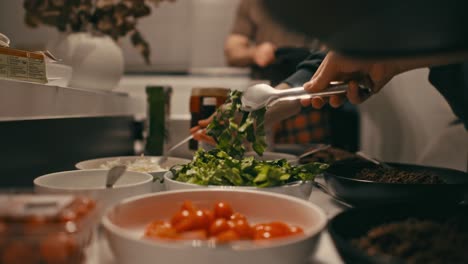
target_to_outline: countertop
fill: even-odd
[[[129,95],[121,91],[112,91],[90,90],[55,86],[26,82],[6,80],[0,79],[0,121],[25,120],[57,118],[80,117],[115,116],[126,116],[142,114],[146,111],[145,101],[140,98]]]

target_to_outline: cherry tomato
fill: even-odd
[[[203,229],[197,229],[199,230],[195,230],[181,233],[179,236],[179,239],[188,240],[205,240],[208,238],[207,231]]]
[[[219,202],[215,205],[214,210],[215,219],[216,218],[221,218],[230,219],[230,218],[233,213],[233,211],[231,207],[228,203],[223,202]]]
[[[304,232],[302,228],[295,226],[291,226],[289,229],[291,235],[305,234],[304,233]]]
[[[76,258],[79,253],[77,244],[75,240],[69,235],[63,232],[59,233],[51,234],[41,241],[40,246],[40,253],[42,258],[48,263],[68,263],[72,259]]]
[[[17,263],[26,264],[36,264],[40,263],[40,256],[37,249],[31,244],[24,241],[14,241],[8,244],[5,248],[3,252],[2,258],[0,259],[0,263],[7,264],[19,264]]]
[[[210,225],[215,221],[214,213],[210,210],[205,209],[204,211],[203,209],[203,211],[206,216],[208,220]]]
[[[233,230],[228,230],[221,233],[216,236],[216,241],[220,243],[225,243],[233,241],[236,241],[240,239],[240,236]]]
[[[173,226],[177,233],[183,232],[193,230],[195,225],[194,224],[194,218],[192,217],[188,217],[178,222],[174,225]]]
[[[251,239],[253,236],[254,232],[253,230],[246,220],[240,219],[233,221],[234,226],[232,230],[233,230],[239,235],[241,239]]]
[[[239,219],[243,220],[247,220],[247,219],[243,214],[236,212],[232,214],[230,218],[230,220],[239,220]]]
[[[218,218],[211,224],[209,230],[209,234],[212,236],[216,236],[221,233],[223,232],[231,229],[231,226],[229,225],[227,220],[223,218]]]
[[[62,210],[58,217],[59,221],[65,222],[70,221],[75,221],[78,217],[78,216],[74,210],[66,208],[67,209]]]
[[[192,202],[187,200],[188,201],[184,201],[181,207],[181,211],[186,210],[190,212],[194,212],[197,211],[197,208],[194,206]]]
[[[254,232],[253,236],[254,240],[261,240],[277,238],[286,236],[290,234],[289,226],[287,224],[280,222],[273,222],[269,223],[263,224],[258,224],[254,226]]]
[[[151,223],[150,224],[146,229],[145,236],[152,238],[159,238],[174,239],[178,237],[178,235],[176,231],[170,224],[170,223],[162,221],[155,221]]]
[[[210,218],[211,216],[205,214],[204,211],[200,210],[198,210],[192,215],[193,225],[192,229],[205,229],[205,230],[209,229],[210,225]]]
[[[182,211],[178,211],[175,215],[174,213],[173,217],[172,217],[170,222],[172,226],[174,226],[180,222],[185,219],[191,218],[191,212],[187,210],[180,210]]]
[[[30,216],[26,221],[24,225],[24,230],[25,234],[30,235],[39,234],[37,233],[42,233],[43,231],[44,226],[46,226],[48,222],[46,218],[42,216]]]

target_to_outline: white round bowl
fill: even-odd
[[[326,225],[327,217],[319,207],[313,204],[293,197],[277,194],[244,190],[232,190],[207,189],[203,190],[187,190],[163,192],[130,198],[107,210],[103,217],[102,222],[110,246],[116,258],[123,264],[132,263],[147,264],[160,263],[183,264],[191,263],[195,264],[214,263],[233,264],[244,263],[267,264],[298,264],[306,263],[309,258],[315,251],[319,239],[319,235]],[[167,242],[147,239],[143,238],[144,230],[149,223],[155,220],[169,220],[185,200],[190,200],[197,206],[201,208],[211,208],[216,201],[228,201],[235,211],[245,215],[251,223],[280,221],[303,228],[305,236],[296,236],[258,244],[244,242],[239,244],[233,243],[217,247],[208,243]]]
[[[151,193],[152,189],[152,182],[153,178],[150,174],[137,172],[126,171],[111,189],[105,187],[108,170],[74,170],[48,174],[39,177],[34,180],[35,190],[39,193],[69,193],[88,196],[96,200],[102,210],[126,198],[147,193]]]
[[[153,188],[153,192],[156,192],[165,190],[163,182],[164,175],[172,166],[177,165],[182,165],[191,162],[191,160],[181,158],[173,157],[168,157],[167,161],[162,164],[162,170],[146,172],[152,175],[154,179]],[[108,157],[88,160],[80,162],[74,165],[78,169],[84,170],[93,169],[104,169],[100,166],[110,162],[119,159],[122,164],[132,162],[143,157],[139,156],[118,156],[116,157]],[[159,156],[143,156],[156,162],[162,157]]]
[[[306,200],[308,200],[311,194],[313,187],[312,181],[302,181],[294,183],[281,186],[273,187],[263,187],[265,188],[246,186],[222,186],[208,185],[208,186],[189,183],[177,181],[173,179],[173,173],[169,170],[164,176],[164,182],[166,190],[178,190],[197,189],[218,188],[227,189],[250,190],[283,194],[295,197]]]

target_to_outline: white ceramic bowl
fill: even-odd
[[[172,166],[177,165],[188,164],[191,160],[173,157],[168,157],[167,161],[162,164],[162,169],[155,171],[148,171],[147,173],[151,174],[154,178],[153,188],[153,192],[156,192],[164,190],[164,185],[163,183],[164,175]],[[76,164],[75,167],[78,169],[104,169],[100,166],[118,159],[119,159],[121,164],[125,164],[143,158],[140,156],[118,156],[116,157],[110,157],[94,159],[83,161]],[[153,162],[157,163],[156,162],[162,157],[158,156],[144,156],[144,158],[149,159]]]
[[[163,192],[126,199],[119,204],[109,209],[104,215],[102,222],[110,246],[116,258],[123,264],[131,263],[146,264],[162,263],[181,264],[191,263],[196,264],[214,263],[233,264],[244,263],[267,264],[298,264],[307,263],[308,258],[314,253],[319,239],[319,235],[326,225],[327,217],[319,207],[313,204],[293,197],[277,194],[244,190],[232,190],[206,189],[204,190],[187,190]],[[204,243],[170,242],[143,239],[144,230],[149,223],[155,220],[169,220],[185,200],[190,200],[197,206],[201,208],[211,208],[215,202],[224,201],[230,203],[234,210],[245,215],[251,223],[278,221],[302,227],[305,235],[281,239],[264,244],[243,243],[239,244],[234,243],[218,247]]]
[[[286,185],[274,187],[267,187],[263,188],[246,186],[217,186],[211,185],[207,186],[177,181],[173,179],[173,175],[171,171],[168,171],[164,176],[165,179],[164,182],[166,190],[177,190],[198,189],[217,188],[228,189],[251,190],[283,194],[295,197],[306,200],[308,200],[311,194],[313,187],[312,181],[304,181]]]
[[[73,171],[67,171],[48,174],[39,177],[34,180],[35,190],[40,193],[69,193],[89,196],[97,200],[101,209],[102,210],[126,198],[147,193],[151,193],[153,176],[146,173],[126,171],[111,189],[105,187],[108,170],[75,170]]]

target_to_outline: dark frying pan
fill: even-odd
[[[423,170],[433,172],[446,182],[446,184],[407,184],[381,183],[363,180],[354,179],[355,174],[364,168],[370,168],[377,165],[367,162],[362,162],[354,160],[349,162],[338,162],[332,165],[324,175],[327,191],[336,198],[354,206],[369,206],[377,204],[410,203],[452,203],[456,204],[465,200],[468,196],[468,173],[450,169],[395,163],[387,163],[398,169],[409,171],[419,171]]]
[[[379,263],[403,263],[399,259],[381,256],[369,256],[363,251],[353,246],[349,241],[364,236],[371,229],[377,226],[395,221],[402,221],[410,218],[414,218],[424,220],[443,221],[453,216],[464,217],[461,219],[468,219],[468,206],[458,205],[440,205],[426,204],[424,205],[418,205],[404,206],[398,205],[373,207],[369,208],[355,208],[342,212],[329,221],[328,230],[337,249],[343,260],[347,263],[361,263],[365,264],[370,263],[374,264]]]

